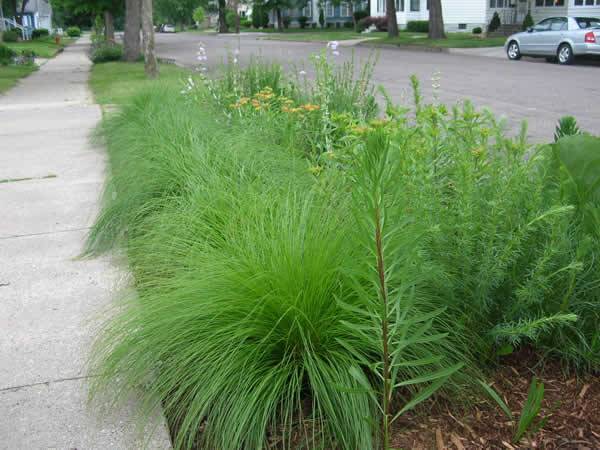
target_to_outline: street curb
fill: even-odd
[[[441,53],[450,54],[452,49],[453,48],[433,47],[407,44],[399,45],[383,43],[379,44],[370,42],[363,42],[356,44],[356,46],[372,48],[376,49],[379,48],[391,49],[403,51],[415,51],[431,53]]]

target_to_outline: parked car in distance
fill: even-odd
[[[157,27],[157,31],[163,33],[175,33],[176,31],[175,26],[171,24],[161,24]]]
[[[557,60],[559,64],[568,65],[574,62],[575,57],[584,56],[600,56],[600,19],[589,17],[567,17],[563,16],[544,19],[539,23],[523,32],[517,33],[509,36],[505,44],[505,50],[510,60],[518,60],[523,56],[545,57],[549,61]]]

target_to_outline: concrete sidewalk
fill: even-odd
[[[86,405],[86,362],[93,337],[100,321],[100,312],[109,305],[122,274],[105,258],[78,260],[87,231],[96,214],[104,177],[104,150],[91,147],[89,137],[102,115],[99,107],[93,103],[87,84],[91,64],[86,55],[88,44],[83,38],[0,98],[0,448],[13,450],[56,449],[133,449],[143,447],[157,449],[171,448],[163,418],[156,419],[153,437],[142,442],[132,414],[136,401],[129,402],[129,407],[101,415]]]

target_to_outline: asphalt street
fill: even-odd
[[[375,50],[364,46],[346,46],[341,41],[339,61],[345,61],[353,57],[358,61],[364,61],[374,53],[378,53],[378,61],[373,74],[373,82],[384,87],[396,103],[411,103],[410,76],[414,74],[420,79],[423,94],[427,100],[437,99],[449,105],[469,99],[478,108],[487,108],[506,119],[509,134],[517,134],[523,121],[527,121],[529,137],[536,142],[551,141],[556,121],[564,115],[572,115],[576,117],[582,129],[600,135],[600,64],[593,62],[582,62],[572,66],[563,66],[546,62],[542,59],[525,59],[515,62],[502,57],[500,48],[493,52],[488,49],[468,51],[464,54],[436,53],[388,48]],[[207,51],[209,70],[220,64],[238,48],[241,64],[258,54],[268,60],[278,60],[289,70],[306,69],[310,76],[310,56],[322,50],[326,44],[267,40],[256,34],[228,35],[211,35],[196,33],[158,34],[156,38],[158,55],[190,68],[198,67],[196,52],[201,43]]]

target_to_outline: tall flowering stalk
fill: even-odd
[[[357,237],[363,244],[369,263],[365,269],[366,279],[357,281],[356,293],[362,303],[362,310],[353,312],[369,317],[370,326],[354,329],[363,339],[368,341],[380,359],[376,364],[364,368],[374,376],[366,377],[364,373],[354,372],[355,379],[368,390],[379,408],[380,418],[378,432],[381,450],[390,450],[390,429],[393,422],[406,412],[435,393],[449,377],[461,368],[462,364],[444,364],[440,356],[433,354],[426,358],[414,360],[413,346],[442,343],[447,334],[435,334],[431,326],[444,309],[425,313],[414,307],[418,296],[412,258],[418,251],[419,231],[414,230],[406,220],[393,214],[398,211],[395,199],[401,197],[395,190],[402,189],[402,183],[398,181],[399,168],[393,155],[385,128],[375,128],[366,136],[364,146],[358,158],[353,175],[353,209],[357,226]],[[423,386],[393,415],[391,407],[397,389],[410,389],[416,386]],[[429,371],[412,378],[401,370],[414,365],[429,366]],[[380,380],[379,386],[373,386],[368,379]]]

